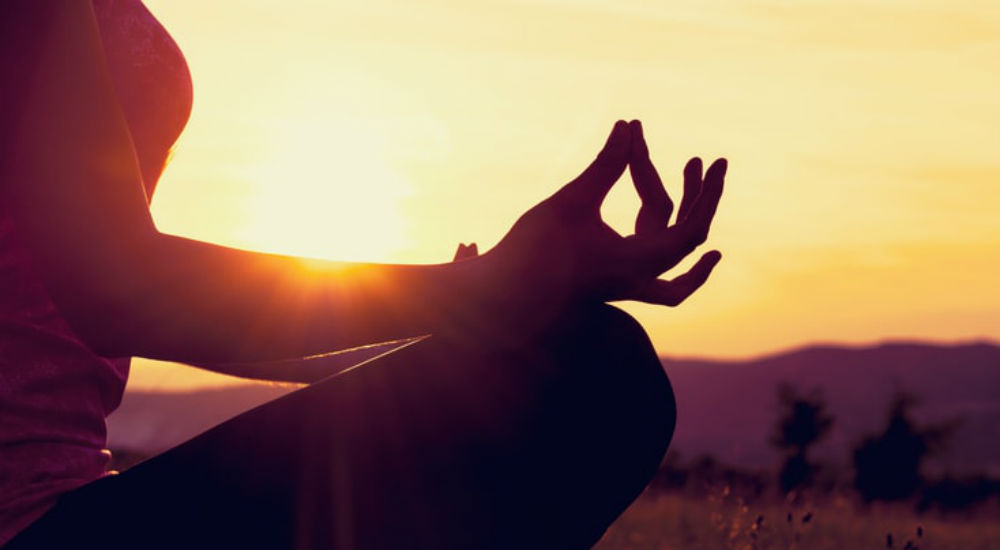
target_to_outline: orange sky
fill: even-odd
[[[690,155],[730,158],[728,186],[709,245],[724,251],[723,261],[705,288],[677,310],[626,304],[648,330],[659,352],[670,355],[745,356],[816,341],[865,342],[887,338],[1000,339],[1000,215],[1000,70],[1000,3],[954,1],[812,2],[642,2],[614,0],[363,2],[232,0],[146,0],[187,54],[195,85],[194,112],[154,200],[153,213],[161,230],[235,246],[331,258],[399,262],[447,261],[459,241],[477,241],[483,249],[495,244],[519,214],[574,176],[591,160],[615,118],[642,118],[655,160],[671,191],[679,195],[681,166]],[[637,204],[626,175],[604,209],[607,220],[627,232]],[[167,384],[142,362],[138,379]]]

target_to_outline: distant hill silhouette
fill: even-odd
[[[898,389],[916,396],[919,402],[912,412],[918,421],[934,423],[962,419],[946,453],[932,462],[931,466],[956,472],[987,471],[1000,476],[1000,347],[987,343],[947,346],[913,343],[890,343],[872,347],[816,346],[745,361],[721,361],[664,359],[664,364],[675,387],[678,403],[678,427],[672,448],[689,458],[706,452],[724,461],[747,467],[764,467],[776,464],[779,456],[766,443],[777,418],[776,386],[785,381],[804,391],[820,387],[836,422],[830,435],[814,449],[816,459],[844,463],[852,446],[863,434],[882,429],[885,423],[891,394]]]
[[[1000,346],[984,343],[947,346],[918,343],[889,343],[872,347],[815,346],[749,360],[729,361],[663,358],[664,365],[676,390],[679,412],[678,425],[672,449],[689,459],[707,453],[725,462],[747,468],[774,467],[779,458],[767,442],[777,418],[776,387],[785,381],[802,390],[821,388],[836,423],[829,437],[816,447],[814,456],[823,461],[845,463],[852,445],[864,434],[883,427],[891,394],[900,389],[919,398],[913,414],[920,422],[962,421],[945,453],[930,465],[936,469],[958,473],[984,471],[1000,476]],[[120,409],[109,418],[110,447],[145,454],[162,451],[238,413],[291,391],[295,387],[261,384],[183,393],[128,392]]]

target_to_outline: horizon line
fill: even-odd
[[[830,348],[849,350],[860,350],[873,349],[891,346],[902,346],[906,345],[932,347],[951,348],[985,345],[1000,348],[1000,340],[986,336],[968,337],[968,338],[940,340],[915,337],[888,337],[865,341],[850,341],[816,340],[761,352],[742,355],[722,356],[700,355],[680,355],[658,354],[659,360],[682,361],[700,361],[722,363],[739,363],[757,361],[800,352],[813,349]]]

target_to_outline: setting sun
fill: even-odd
[[[305,113],[276,120],[267,152],[246,166],[246,180],[251,188],[246,206],[247,222],[237,230],[240,237],[257,249],[303,256],[349,261],[387,261],[408,244],[409,224],[400,204],[412,191],[403,174],[393,168],[386,139],[366,119],[344,117],[330,111],[320,111],[314,114]]]

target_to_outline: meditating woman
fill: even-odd
[[[657,468],[672,435],[676,414],[670,385],[642,327],[607,301],[630,300],[676,306],[704,282],[721,255],[709,251],[685,275],[658,279],[705,241],[722,191],[726,161],[716,161],[704,174],[697,158],[684,169],[684,195],[672,225],[672,204],[651,164],[639,123],[618,121],[595,161],[573,180],[523,215],[496,247],[483,254],[440,265],[373,265],[311,261],[232,249],[160,233],[149,214],[149,199],[191,106],[192,90],[184,57],[140,0],[2,2],[0,9],[0,72],[0,353],[0,544],[9,547],[253,547],[587,547],[635,499]],[[311,382],[305,388],[251,410],[178,447],[115,476],[107,472],[105,417],[119,405],[132,356],[178,361],[249,378]],[[424,335],[430,336],[386,358],[334,376],[283,360]],[[628,166],[642,202],[633,236],[621,237],[599,218],[602,199]]]

